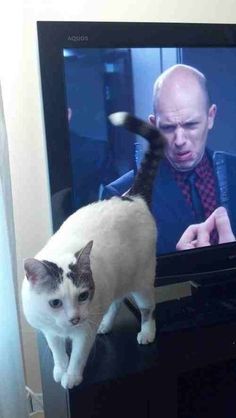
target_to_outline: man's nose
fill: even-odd
[[[76,317],[74,317],[70,319],[70,321],[72,324],[73,325],[77,325],[80,321],[80,317],[78,316]]]
[[[183,146],[186,140],[185,135],[184,129],[180,126],[177,126],[175,132],[175,144],[178,148],[179,147]]]

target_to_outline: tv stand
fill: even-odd
[[[83,384],[67,392],[52,380],[52,358],[43,336],[38,335],[45,410],[45,418],[93,418],[117,418],[123,416],[133,416],[137,418],[166,417],[174,418],[178,416],[177,411],[181,406],[180,402],[186,395],[188,386],[185,382],[189,373],[193,375],[196,370],[204,370],[208,367],[222,367],[223,362],[234,361],[236,371],[236,297],[225,301],[215,298],[206,300],[193,296],[161,303],[157,310],[157,337],[155,342],[148,346],[138,346],[136,339],[136,335],[139,329],[139,321],[137,315],[124,304],[116,322],[113,332],[106,336],[98,336],[87,365]]]

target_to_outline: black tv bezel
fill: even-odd
[[[190,23],[120,22],[77,22],[39,21],[37,23],[40,65],[42,90],[48,161],[49,169],[49,177],[51,192],[56,181],[56,173],[61,172],[61,184],[57,186],[62,189],[69,182],[72,186],[72,176],[70,162],[69,142],[66,115],[63,61],[62,48],[96,48],[101,47],[105,48],[140,47],[236,47],[236,25],[232,24]],[[157,285],[161,285],[186,281],[192,278],[197,278],[209,281],[214,277],[221,279],[234,277],[236,268],[236,243],[228,243],[215,246],[183,251],[164,255],[158,257],[158,278]]]

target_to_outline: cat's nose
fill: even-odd
[[[70,318],[70,322],[74,325],[77,325],[79,323],[80,319],[80,317],[75,317],[71,319]]]

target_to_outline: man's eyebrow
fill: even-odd
[[[161,127],[172,127],[177,126],[177,123],[172,122],[168,122],[166,121],[164,122],[160,122],[159,125]]]
[[[161,122],[160,120],[159,125],[161,127],[175,127],[179,124],[178,123],[166,121]],[[199,123],[199,118],[197,117],[189,119],[188,119],[184,121],[181,123],[180,124],[180,125],[193,124]]]
[[[195,116],[197,117],[193,117],[188,119],[183,122],[183,124],[190,123],[198,123],[199,121],[199,117]]]

